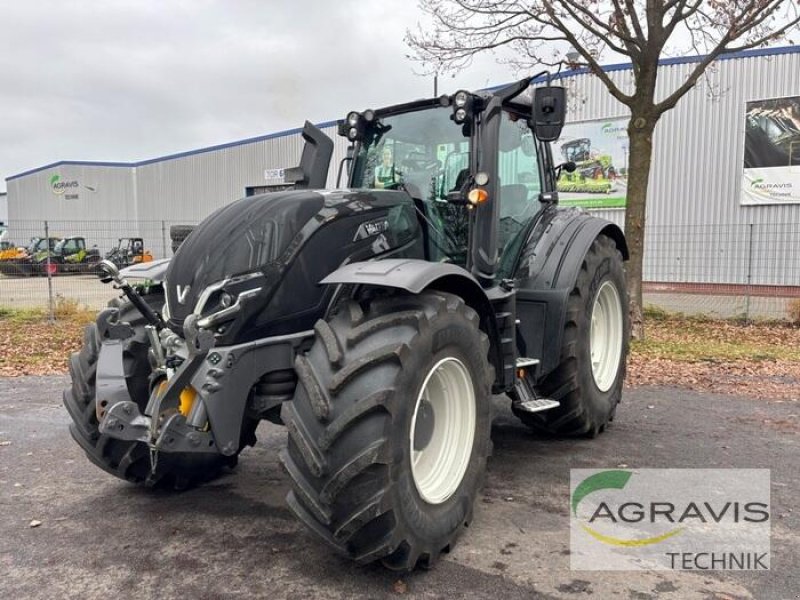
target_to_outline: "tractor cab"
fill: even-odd
[[[26,250],[27,258],[33,259],[34,261],[43,260],[47,257],[47,255],[55,252],[55,248],[63,241],[59,236],[51,236],[46,238],[40,238],[36,237],[32,238],[30,243]]]
[[[565,115],[564,88],[548,86],[531,88],[532,77],[490,93],[473,93],[463,90],[452,95],[394,106],[383,109],[349,113],[338,131],[353,143],[349,187],[361,189],[402,189],[413,198],[424,236],[427,260],[453,263],[468,269],[488,288],[510,274],[513,250],[523,233],[547,205],[556,201],[553,166],[549,143],[560,135]]]
[[[53,249],[53,253],[57,256],[64,258],[81,253],[86,251],[86,242],[84,237],[78,236],[71,236],[63,239],[58,242]]]
[[[591,159],[591,141],[587,138],[580,138],[564,143],[561,147],[561,151],[565,161],[571,161],[576,163],[580,163]]]

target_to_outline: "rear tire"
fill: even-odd
[[[364,306],[352,301],[328,321],[317,321],[315,342],[309,352],[295,359],[299,381],[293,401],[284,403],[281,416],[289,432],[288,445],[280,457],[294,484],[286,500],[299,519],[337,550],[362,564],[380,560],[390,569],[411,570],[419,563],[427,567],[450,548],[472,518],[473,504],[481,486],[490,449],[492,368],[487,359],[489,340],[479,329],[479,316],[455,295],[426,291],[418,296],[402,295],[374,300]]]
[[[69,363],[72,385],[63,391],[63,402],[73,422],[69,426],[71,435],[84,451],[91,462],[110,474],[132,483],[177,489],[184,489],[216,477],[224,466],[235,466],[237,458],[218,455],[186,453],[160,453],[155,474],[151,473],[149,450],[145,443],[120,440],[99,433],[95,404],[96,372],[101,343],[97,324],[86,326],[83,348],[71,356]],[[140,411],[145,408],[149,395],[151,367],[148,357],[149,344],[144,330],[145,320],[129,301],[115,298],[108,305],[119,308],[119,322],[128,322],[134,329],[134,336],[124,341],[123,356],[127,386],[132,399],[139,405]],[[143,296],[155,311],[160,311],[164,303],[164,293],[160,291]],[[242,442],[255,443],[254,431],[258,422],[247,422],[243,428]]]
[[[568,436],[586,436],[593,437],[602,432],[613,418],[621,397],[630,337],[628,302],[622,256],[614,241],[605,235],[600,235],[592,244],[584,259],[575,285],[568,299],[565,324],[560,352],[560,364],[538,384],[537,389],[544,396],[558,401],[562,404],[557,408],[537,413],[514,411],[524,424],[541,433]]]

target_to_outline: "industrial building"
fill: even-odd
[[[648,243],[645,257],[646,279],[653,282],[753,285],[791,287],[800,284],[800,137],[793,138],[791,108],[797,100],[797,131],[800,135],[800,47],[786,47],[745,51],[721,57],[675,109],[663,116],[657,128],[648,207]],[[299,128],[134,163],[61,161],[6,178],[10,234],[22,237],[40,222],[107,222],[114,232],[108,236],[142,234],[151,247],[165,249],[164,223],[196,223],[222,205],[282,184],[280,169],[297,165],[303,145]],[[607,92],[601,82],[583,70],[572,70],[557,76],[569,91],[568,127],[553,151],[582,164],[603,164],[597,176],[608,184],[605,192],[584,204],[599,215],[622,225],[624,214],[627,109]],[[661,60],[657,91],[663,97],[678,86],[702,57],[680,57]],[[346,141],[337,135],[334,120],[319,125],[336,143],[328,184],[335,187],[339,163],[345,157]],[[606,66],[606,71],[625,89],[629,88],[633,73],[630,64]],[[756,143],[774,144],[776,156],[763,164],[759,162],[766,155]],[[779,176],[773,183],[764,174]]]

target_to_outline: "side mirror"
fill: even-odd
[[[109,283],[113,281],[119,283],[122,281],[119,270],[115,264],[108,260],[101,260],[98,266],[98,277],[102,283]]]
[[[565,122],[566,110],[566,91],[564,87],[552,86],[535,88],[531,118],[528,123],[538,140],[545,142],[552,142],[559,138]]]

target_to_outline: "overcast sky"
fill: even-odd
[[[25,2],[2,2],[0,49],[0,191],[5,190],[5,177],[59,160],[135,161],[300,126],[306,117],[315,122],[342,118],[349,109],[362,109],[432,95],[432,79],[414,74],[421,69],[406,57],[409,51],[403,40],[406,29],[416,28],[422,17],[414,0],[220,0],[54,1],[32,0]],[[453,79],[440,79],[439,93],[505,82],[516,76],[509,68],[488,57]]]

